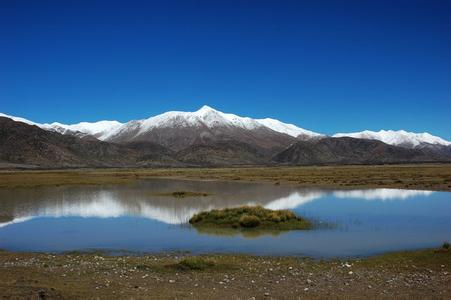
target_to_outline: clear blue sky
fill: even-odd
[[[358,131],[365,129],[404,129],[412,131],[428,131],[451,141],[451,1],[412,0],[332,1],[245,1],[169,1],[56,1],[0,1],[0,111],[40,122],[58,121],[68,123],[106,119],[128,120],[148,117],[169,110],[195,110],[205,103],[223,111],[251,117],[272,117],[323,133]]]

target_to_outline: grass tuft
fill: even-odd
[[[211,268],[215,266],[214,262],[201,257],[189,257],[184,259],[178,263],[174,265],[177,269],[184,270],[204,270],[208,268]]]
[[[259,217],[252,215],[243,214],[239,219],[239,223],[242,227],[249,228],[253,228],[259,226],[261,222]]]
[[[260,229],[281,230],[298,230],[309,229],[312,227],[312,223],[308,220],[297,216],[292,212],[288,210],[274,210],[266,209],[260,206],[243,206],[235,208],[216,209],[206,212],[202,212],[195,215],[189,220],[189,223],[196,227],[213,227],[245,229],[256,228]]]

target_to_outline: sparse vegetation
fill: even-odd
[[[173,192],[158,193],[155,195],[162,196],[168,196],[177,198],[194,197],[200,197],[198,196],[205,197],[211,195],[205,192],[184,191],[175,191]]]
[[[98,253],[76,253],[66,254],[10,252],[0,250],[0,295],[6,299],[67,299],[88,299],[145,298],[154,297],[168,299],[182,298],[199,299],[250,299],[254,297],[261,299],[331,298],[346,299],[400,298],[404,299],[419,298],[449,299],[451,295],[450,275],[451,267],[451,252],[441,248],[391,253],[367,258],[319,260],[291,256],[287,257],[274,257],[226,254],[213,254],[194,256],[181,253],[169,253],[122,256],[114,256]]]
[[[253,228],[259,226],[261,223],[260,218],[254,215],[250,215],[244,214],[239,219],[239,223],[242,227],[249,228]]]
[[[451,247],[450,246],[449,242],[444,242],[442,246],[442,248],[447,250]]]
[[[174,265],[173,266],[181,270],[204,270],[208,268],[211,268],[215,266],[215,263],[211,260],[199,256],[196,256],[192,257],[188,257],[184,259],[178,263]]]
[[[451,191],[451,164],[410,164],[408,165],[383,165],[361,166],[326,166],[280,167],[224,168],[215,168],[129,169],[84,169],[62,170],[12,171],[0,171],[0,188],[29,187],[69,185],[85,185],[133,183],[137,180],[156,178],[162,178],[207,180],[255,181],[310,187],[349,188],[401,188]]]
[[[311,222],[303,218],[297,216],[292,212],[288,210],[274,210],[266,209],[260,206],[244,206],[235,208],[215,209],[208,212],[202,212],[193,216],[189,222],[196,227],[221,227],[241,229],[249,229],[253,228],[262,229],[285,230],[297,230],[310,229],[312,226]]]

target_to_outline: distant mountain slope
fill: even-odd
[[[56,132],[67,135],[74,135],[79,137],[83,137],[89,135],[96,138],[100,139],[109,132],[115,127],[119,126],[123,124],[115,121],[101,121],[93,123],[83,122],[78,124],[70,125],[63,124],[56,122],[49,124],[42,124],[31,121],[24,118],[12,116],[6,114],[0,113],[0,117],[8,118],[18,122],[36,126],[48,131]]]
[[[82,122],[77,124],[69,125],[59,123],[55,122],[51,124],[44,124],[40,127],[47,130],[54,130],[59,132],[63,134],[68,134],[75,132],[80,132],[85,134],[90,135],[100,140],[106,140],[109,136],[111,134],[121,126],[124,125],[117,121],[99,121],[91,123],[87,122]]]
[[[87,166],[104,167],[113,166],[164,165],[168,160],[173,162],[172,158],[167,158],[164,153],[158,152],[156,157],[147,160],[140,152],[122,145],[117,145],[88,138],[80,138],[76,136],[68,135],[63,135],[57,132],[52,132],[44,130],[36,126],[14,121],[8,118],[0,117],[0,162],[31,165],[36,165],[42,167],[56,168],[67,167],[80,167]]]
[[[340,134],[330,137],[272,119],[253,119],[220,112],[207,106],[193,112],[169,112],[147,119],[122,123],[115,121],[84,122],[72,125],[56,123],[48,124],[40,124],[21,118],[0,114],[0,166],[36,165],[42,167],[66,167],[89,166],[99,167],[148,166],[219,166],[285,164],[365,164],[451,161],[451,143],[427,133],[417,134],[404,131],[387,131]],[[343,135],[351,135],[356,137],[343,137]]]
[[[114,121],[101,121],[93,123],[84,122],[72,125],[67,125],[55,122],[51,124],[40,124],[21,118],[5,115],[4,116],[33,125],[39,126],[43,129],[56,132],[81,136],[90,135],[100,140],[118,143],[140,142],[144,141],[157,143],[176,151],[181,150],[192,145],[200,144],[213,143],[232,140],[238,142],[252,144],[274,153],[283,149],[293,142],[295,138],[299,136],[306,139],[323,135],[303,129],[291,124],[286,124],[274,119],[254,119],[221,112],[207,106],[204,106],[197,111],[193,112],[183,112],[173,111],[142,120],[135,120],[125,123]]]
[[[449,142],[439,137],[432,135],[428,133],[417,133],[409,132],[402,130],[395,131],[391,130],[381,130],[377,132],[365,130],[361,132],[345,133],[338,133],[332,136],[335,137],[350,137],[364,139],[378,140],[390,145],[401,146],[407,148],[415,148],[425,144],[446,146],[450,146],[451,142]]]
[[[0,116],[7,117],[14,120],[41,127],[43,129],[81,137],[89,135],[103,141],[123,143],[139,141],[154,142],[177,151],[195,144],[232,140],[257,145],[272,152],[277,151],[293,143],[295,139],[308,140],[326,137],[325,135],[301,128],[295,125],[284,123],[278,120],[268,118],[262,119],[254,119],[221,112],[206,105],[194,112],[171,111],[147,119],[130,121],[126,123],[115,121],[82,122],[77,124],[67,125],[56,122],[49,124],[41,124],[18,117],[11,116],[0,113]],[[376,140],[392,145],[408,148],[427,148],[431,151],[447,152],[449,149],[439,147],[451,147],[451,143],[439,137],[426,133],[417,133],[401,130],[395,131],[391,130],[371,131],[366,130],[361,132],[343,133],[337,133],[332,137],[349,137]]]
[[[273,161],[278,163],[304,165],[315,164],[372,164],[389,163],[426,162],[441,161],[446,160],[450,161],[451,157],[432,157],[420,150],[414,149],[409,149],[397,146],[389,145],[380,141],[347,137],[333,138],[330,137],[317,140],[303,141],[299,141],[280,153],[273,157]]]
[[[270,157],[264,153],[262,153],[259,149],[248,144],[234,141],[221,141],[209,144],[196,144],[179,151],[176,155],[177,159],[185,163],[204,166],[217,166],[240,165],[261,165],[268,164]]]

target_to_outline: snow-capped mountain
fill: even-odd
[[[119,128],[110,136],[110,140],[122,134],[128,134],[129,132],[133,132],[136,138],[158,128],[188,128],[205,127],[211,129],[219,127],[234,127],[249,130],[253,130],[263,126],[254,119],[241,117],[231,114],[223,113],[207,106],[204,106],[197,111],[193,112],[172,111],[161,114],[147,119],[130,121]]]
[[[93,136],[100,140],[106,140],[111,133],[118,128],[124,124],[117,121],[99,121],[91,123],[87,122],[83,122],[76,124],[68,125],[55,122],[51,124],[42,124],[41,128],[49,130],[54,130],[59,132],[65,134],[73,132],[79,132]]]
[[[101,140],[105,140],[108,136],[110,132],[114,131],[114,129],[124,124],[116,121],[100,121],[91,123],[87,122],[83,122],[76,124],[68,125],[57,122],[54,122],[50,124],[46,123],[42,124],[31,121],[24,118],[12,116],[6,114],[0,113],[0,117],[5,117],[13,120],[19,122],[25,123],[29,125],[37,126],[45,130],[57,132],[63,134],[81,135],[80,134],[93,136]]]
[[[100,140],[111,140],[120,135],[129,132],[134,132],[137,137],[156,128],[208,127],[206,128],[230,127],[234,127],[247,130],[253,130],[263,128],[268,129],[294,137],[302,136],[305,137],[317,137],[323,135],[302,128],[273,119],[268,118],[264,119],[254,119],[246,117],[241,117],[233,114],[220,112],[206,105],[194,112],[171,111],[142,120],[133,120],[126,123],[121,123],[117,121],[82,122],[77,124],[68,125],[56,122],[49,124],[42,124],[33,122],[29,120],[0,113],[0,116],[6,117],[21,122],[40,127],[46,130],[56,131],[62,133],[80,132],[94,136]]]
[[[115,128],[105,140],[112,141],[125,141],[144,140],[149,139],[149,134],[156,131],[165,131],[166,135],[176,134],[174,132],[170,133],[170,129],[175,129],[181,131],[187,129],[198,132],[199,137],[210,139],[219,136],[231,135],[233,131],[237,131],[242,134],[247,133],[265,132],[272,135],[276,132],[292,137],[296,137],[300,135],[304,137],[313,137],[320,136],[320,134],[300,128],[291,124],[286,124],[276,120],[270,119],[254,119],[221,112],[205,105],[195,112],[189,112],[173,111],[164,113],[147,119],[141,120],[131,121],[119,127]]]
[[[0,117],[3,117],[11,119],[15,121],[25,123],[29,125],[32,125],[40,127],[44,124],[42,124],[36,123],[31,121],[24,118],[12,116],[2,113],[0,113]]]
[[[233,145],[234,149],[238,148],[268,156],[277,151],[283,150],[298,138],[305,140],[318,137],[323,135],[303,129],[291,124],[287,124],[271,119],[254,119],[221,112],[205,105],[198,110],[193,112],[171,111],[146,119],[130,121],[126,123],[122,123],[115,121],[101,121],[93,123],[84,122],[72,125],[68,125],[55,122],[50,124],[40,124],[21,118],[3,115],[14,120],[37,126],[45,130],[78,136],[89,135],[103,141],[116,143],[145,142],[155,143],[176,151],[195,145],[208,145],[215,148],[218,143],[222,143],[220,147],[224,149],[225,142]]]
[[[115,121],[82,122],[77,124],[67,125],[56,122],[49,124],[41,124],[29,120],[0,113],[0,117],[5,117],[50,131],[80,136],[86,135],[93,136],[102,141],[124,143],[128,142],[145,141],[154,142],[175,150],[180,150],[195,143],[224,141],[235,140],[246,143],[254,143],[266,149],[286,147],[296,140],[307,140],[325,137],[325,135],[304,129],[292,124],[288,124],[271,118],[255,119],[244,117],[229,113],[224,113],[205,105],[195,112],[172,111],[141,120],[134,120],[124,123]],[[361,132],[341,133],[335,134],[331,137],[350,137],[364,139],[378,140],[387,144],[409,148],[414,148],[426,146],[449,147],[451,143],[439,137],[426,133],[417,133],[400,130],[396,131],[390,130],[370,131],[366,130]]]
[[[218,166],[287,164],[285,165],[336,164],[409,163],[414,162],[451,162],[451,143],[428,133],[417,134],[404,131],[391,131],[347,133],[340,133],[330,137],[272,119],[254,119],[221,112],[206,105],[194,112],[171,111],[147,119],[130,121],[126,123],[114,121],[85,122],[69,125],[59,123],[41,124],[23,118],[0,114],[0,163],[50,167],[87,166]]]
[[[286,124],[280,122],[277,130],[273,129],[274,126],[268,126],[259,120],[243,117],[228,113],[224,113],[207,106],[203,106],[199,110],[192,112],[171,111],[147,119],[131,121],[120,126],[114,129],[105,140],[107,141],[120,143],[149,141],[154,142],[175,150],[180,150],[195,144],[202,144],[229,141],[255,145],[260,148],[268,150],[273,149],[281,149],[287,146],[294,141],[296,134],[295,130],[300,133],[305,134],[310,132],[292,125]],[[285,130],[281,125],[284,125],[291,130]],[[311,138],[318,135],[312,132]]]
[[[264,118],[266,119],[257,119],[256,121],[261,124],[275,131],[289,135],[295,137],[320,137],[325,135],[318,133],[301,128],[296,126],[296,125],[284,123],[278,120],[269,118]]]
[[[373,131],[366,130],[361,132],[345,133],[338,133],[332,136],[335,137],[350,137],[364,139],[378,140],[383,142],[387,144],[409,148],[415,148],[422,145],[427,144],[445,146],[450,146],[451,142],[449,142],[439,137],[432,135],[428,133],[417,133],[409,132],[402,130],[395,131],[391,130],[381,130],[377,132]]]

